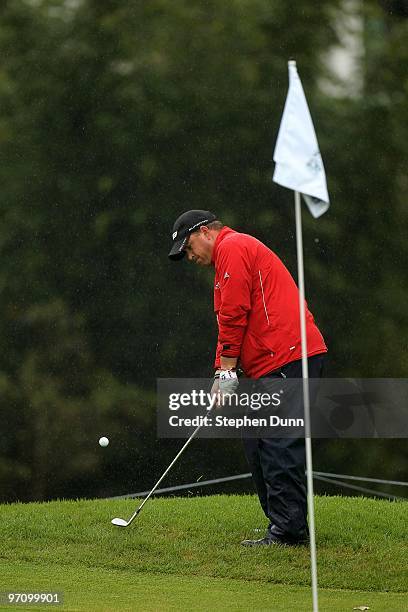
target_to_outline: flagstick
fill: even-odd
[[[312,452],[311,439],[309,382],[308,371],[307,348],[305,305],[304,270],[303,259],[302,225],[300,193],[295,190],[295,208],[298,273],[300,317],[302,356],[302,371],[305,425],[306,466],[307,476],[307,492],[309,521],[310,543],[311,568],[312,582],[313,612],[318,612],[318,596],[317,573],[314,509]]]

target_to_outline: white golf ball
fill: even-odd
[[[107,447],[109,443],[109,439],[106,437],[101,437],[99,440],[99,445],[102,447]]]

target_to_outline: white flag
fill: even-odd
[[[329,199],[323,162],[320,153],[314,128],[300,78],[298,74],[295,61],[289,61],[289,88],[273,157],[276,165],[273,177],[273,181],[283,186],[302,193],[312,215],[316,218],[325,213],[329,207]]]

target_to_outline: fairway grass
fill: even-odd
[[[2,569],[2,579],[6,579],[6,584],[26,590],[49,589],[51,585],[64,593],[64,606],[50,609],[69,611],[83,610],[96,611],[132,611],[159,612],[182,610],[275,611],[305,611],[311,609],[311,588],[222,578],[178,576],[96,568],[75,568],[71,566],[39,566],[22,562],[18,567],[5,565]],[[406,610],[406,593],[383,593],[326,589],[319,589],[319,601],[321,610],[340,611],[351,610],[358,605],[368,605],[371,611],[379,610],[399,612]],[[39,610],[38,606],[24,606],[25,610]]]
[[[138,504],[137,500],[64,501],[41,504],[14,504],[1,506],[0,590],[56,590],[64,592],[64,610],[311,610],[310,563],[308,548],[269,547],[249,550],[238,545],[244,537],[260,537],[266,524],[254,496],[214,496],[209,497],[152,499],[130,527],[123,529],[112,526],[109,521],[116,515],[127,519]],[[360,498],[316,497],[319,597],[321,610],[352,610],[354,606],[367,605],[372,610],[408,610],[407,577],[407,506],[405,502],[393,502]],[[41,609],[38,605],[23,609]]]

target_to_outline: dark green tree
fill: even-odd
[[[280,254],[296,275],[292,193],[272,184],[272,152],[287,89],[287,59],[296,58],[317,127],[333,203],[330,213],[317,223],[304,216],[308,300],[331,346],[331,375],[404,376],[407,368],[406,335],[408,323],[404,308],[406,200],[406,77],[404,73],[406,20],[389,16],[376,2],[365,8],[367,44],[374,39],[368,28],[380,25],[386,33],[366,57],[364,95],[354,99],[333,99],[320,87],[327,51],[336,39],[335,24],[339,0],[322,3],[244,0],[230,2],[157,0],[147,2],[13,0],[0,7],[0,175],[2,190],[0,209],[0,337],[3,350],[0,356],[0,411],[7,428],[0,441],[5,498],[41,498],[59,495],[89,495],[148,487],[179,443],[155,440],[154,389],[156,376],[209,376],[217,331],[211,311],[211,274],[166,261],[173,218],[188,208],[212,208],[228,224],[255,234]],[[202,441],[196,444],[201,468],[208,476],[246,468],[235,443],[226,459],[224,446]],[[92,447],[100,435],[108,433],[117,440],[115,458]],[[63,446],[68,430],[72,435],[72,447]],[[193,471],[193,457],[185,459],[189,471]],[[173,478],[185,480],[181,466]]]

